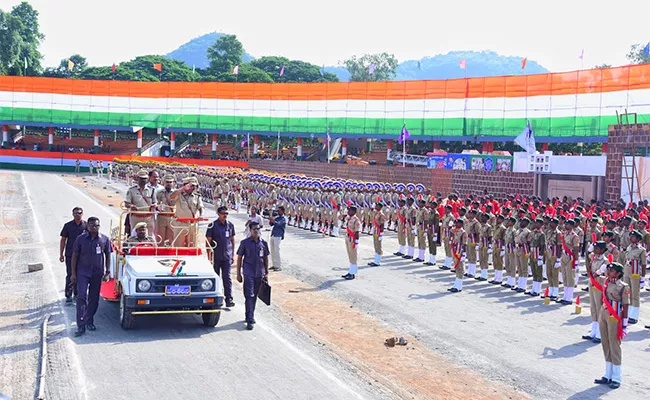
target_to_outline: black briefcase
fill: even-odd
[[[262,302],[268,306],[272,305],[271,304],[271,287],[269,284],[267,279],[262,279],[258,292],[257,296]]]

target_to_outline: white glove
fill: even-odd
[[[382,241],[383,237],[382,233],[381,235],[380,233],[378,236],[378,241]]]
[[[487,254],[492,254],[493,251],[492,248],[488,248]]]
[[[438,236],[436,235],[433,236],[433,241],[437,241],[438,240]]]
[[[500,254],[502,257],[505,255],[505,251],[502,247]]]
[[[453,221],[449,221],[448,225],[449,227],[453,227]]]
[[[590,244],[588,248],[588,252],[590,253],[594,251],[594,247],[593,243],[591,244]]]
[[[461,260],[459,261],[464,262],[466,261],[466,255],[464,252],[461,257]]]
[[[358,246],[359,242],[359,240],[357,239],[355,239],[354,243],[356,243],[354,244]]]
[[[538,258],[537,263],[538,266],[543,266],[543,260],[540,256],[540,258]]]
[[[607,265],[604,265],[600,267],[598,271],[597,269],[597,275],[601,275],[604,274],[607,268]]]
[[[560,268],[560,262],[559,260],[555,262],[554,268],[556,269]]]
[[[413,228],[412,231],[413,234],[416,234],[416,228]]]

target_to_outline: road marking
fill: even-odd
[[[78,384],[79,390],[79,395],[84,399],[88,399],[86,383],[87,382],[76,347],[72,345],[72,341],[69,339],[64,341],[67,348],[67,352],[70,356],[72,365],[76,371],[79,380]],[[55,292],[53,296],[62,315],[66,326],[66,330],[72,327],[65,311],[61,305],[61,300],[64,298],[58,296],[56,291],[57,283],[56,278],[53,271],[50,257],[44,246],[41,249],[45,262],[44,264],[48,266],[47,270],[51,280],[51,285],[50,290]],[[30,192],[22,171],[20,174],[27,200],[30,211],[31,210],[38,239],[40,243],[44,242],[44,239],[39,220],[31,199]]]
[[[363,397],[348,385],[325,368],[308,355],[296,347],[274,330],[267,326],[258,325],[258,327],[266,331],[283,345],[304,360],[308,362],[332,381],[357,399],[364,399]],[[110,214],[117,216],[109,207],[100,203],[81,190],[57,175],[57,177],[63,181],[67,185],[75,190],[83,196],[105,210]]]

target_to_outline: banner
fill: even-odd
[[[446,156],[442,155],[428,155],[427,160],[427,168],[436,169],[445,169],[446,167]]]
[[[464,170],[468,170],[470,166],[470,155],[460,154],[448,154],[446,157],[446,162],[445,169]]]
[[[471,155],[470,168],[472,170],[480,170],[489,172],[506,171],[511,171],[513,162],[512,161],[512,157],[503,156],[485,155]]]

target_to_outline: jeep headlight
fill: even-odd
[[[151,289],[152,285],[150,281],[148,280],[140,280],[137,285],[138,291],[143,292],[147,292]]]
[[[213,280],[211,279],[204,279],[201,283],[201,287],[202,291],[210,291],[213,289],[214,285]]]

